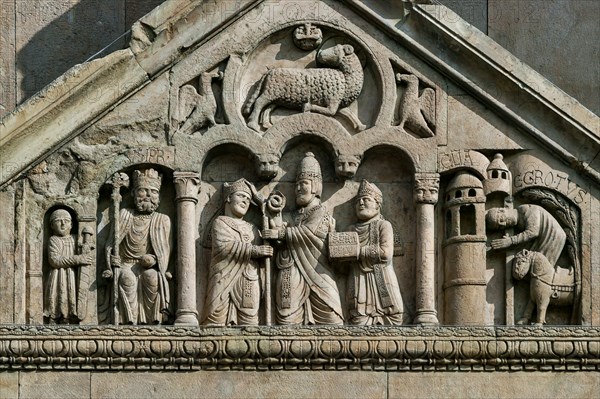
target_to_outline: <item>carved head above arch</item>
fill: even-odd
[[[257,173],[261,178],[270,180],[277,176],[279,172],[280,168],[279,169],[280,154],[276,153],[259,153],[254,155],[254,159]]]
[[[337,176],[343,178],[350,178],[354,177],[361,162],[362,156],[355,154],[338,154],[335,161],[335,168]]]

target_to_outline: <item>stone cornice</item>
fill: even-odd
[[[362,2],[357,0],[344,0],[345,3],[357,10],[394,39],[401,43],[467,92],[480,100],[499,115],[536,139],[541,145],[561,159],[567,165],[596,183],[600,184],[600,173],[597,165],[600,148],[600,118],[545,78],[445,6],[425,1],[404,2],[406,17],[401,24],[393,17],[385,18],[376,13]]]
[[[392,16],[384,17],[377,12],[379,6],[388,11],[392,7],[375,0],[366,4],[357,0],[342,0],[347,4],[465,90],[491,108],[499,115],[536,139],[539,143],[569,166],[595,183],[599,184],[600,118],[595,115],[444,6],[407,1],[392,5],[400,10]],[[0,121],[0,157],[2,165],[0,188],[13,181],[61,145],[76,136],[105,113],[140,90],[155,76],[185,56],[188,50],[196,48],[250,10],[261,5],[265,0],[223,1],[171,0],[164,3],[139,21],[134,29],[131,49],[118,51],[102,59],[76,66]]]
[[[0,369],[100,369],[123,370],[134,369],[169,370],[226,369],[249,370],[278,369],[321,369],[408,371],[469,371],[524,370],[529,371],[574,370],[600,371],[600,329],[591,327],[312,327],[246,327],[236,328],[118,327],[0,326]]]

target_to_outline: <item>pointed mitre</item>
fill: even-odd
[[[304,158],[300,161],[300,166],[297,173],[296,180],[300,180],[305,179],[322,181],[322,177],[321,170],[319,163],[312,152],[307,152]]]
[[[243,192],[247,193],[252,198],[252,193],[248,183],[246,179],[242,178],[232,183],[227,183],[227,182],[223,184],[223,194],[225,199],[230,195],[236,192]]]
[[[372,198],[381,204],[383,199],[382,194],[378,187],[373,184],[368,182],[368,181],[363,179],[359,187],[357,198],[363,197],[367,196]]]
[[[148,169],[144,170],[135,170],[133,173],[133,187],[148,187],[160,190],[161,185],[162,175],[157,171],[153,169]]]

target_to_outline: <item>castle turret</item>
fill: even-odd
[[[486,199],[482,182],[472,174],[466,171],[460,171],[451,181],[447,187],[445,195],[445,207],[446,211],[445,226],[446,230],[444,248],[445,259],[444,278],[444,290],[445,302],[444,323],[452,325],[485,325],[486,303],[486,280],[485,275],[486,263],[485,205]]]
[[[493,160],[490,163],[487,169],[487,175],[483,184],[485,196],[494,193],[501,193],[510,197],[512,194],[512,175],[505,163],[504,163],[502,154],[494,154]]]

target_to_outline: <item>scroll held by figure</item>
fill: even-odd
[[[244,178],[230,184],[226,182],[223,187],[223,194],[225,199],[224,214],[215,219],[212,226],[212,256],[209,270],[206,303],[206,314],[202,324],[218,326],[241,325],[259,325],[259,307],[264,275],[262,279],[258,259],[273,256],[273,248],[268,245],[260,245],[259,231],[257,227],[243,219],[247,212],[253,199],[258,200],[256,191],[253,185]]]
[[[77,277],[77,268],[89,266],[93,262],[91,253],[77,254],[77,236],[72,234],[72,218],[70,213],[62,208],[53,212],[50,217],[50,223],[52,234],[48,241],[47,253],[50,269],[44,291],[44,315],[50,324],[75,324],[79,322],[77,304],[78,300]]]
[[[312,153],[307,153],[301,161],[296,177],[295,189],[297,209],[293,214],[290,223],[278,227],[275,223],[263,232],[263,237],[270,240],[280,240],[282,244],[277,253],[276,260],[277,273],[276,280],[276,316],[277,324],[290,325],[304,324],[343,325],[343,315],[340,297],[334,274],[326,254],[326,237],[335,230],[335,220],[321,203],[322,185],[321,167]]]
[[[172,278],[169,268],[172,246],[171,221],[167,215],[157,212],[160,200],[160,192],[162,176],[154,169],[134,170],[132,192],[135,208],[121,209],[117,217],[112,219],[111,238],[106,247],[105,251],[109,268],[103,272],[104,278],[113,278],[113,324],[160,324],[166,322],[170,313],[170,293],[168,280]],[[114,206],[118,209],[118,198],[113,191]]]
[[[351,231],[357,234],[356,256],[351,262],[349,277],[347,283],[347,301],[349,305],[349,323],[356,325],[401,325],[403,321],[403,303],[396,274],[393,267],[394,244],[394,236],[391,223],[383,218],[381,214],[381,206],[383,198],[381,191],[373,184],[363,179],[360,185],[358,193],[355,199],[355,208],[358,222],[351,226]]]

